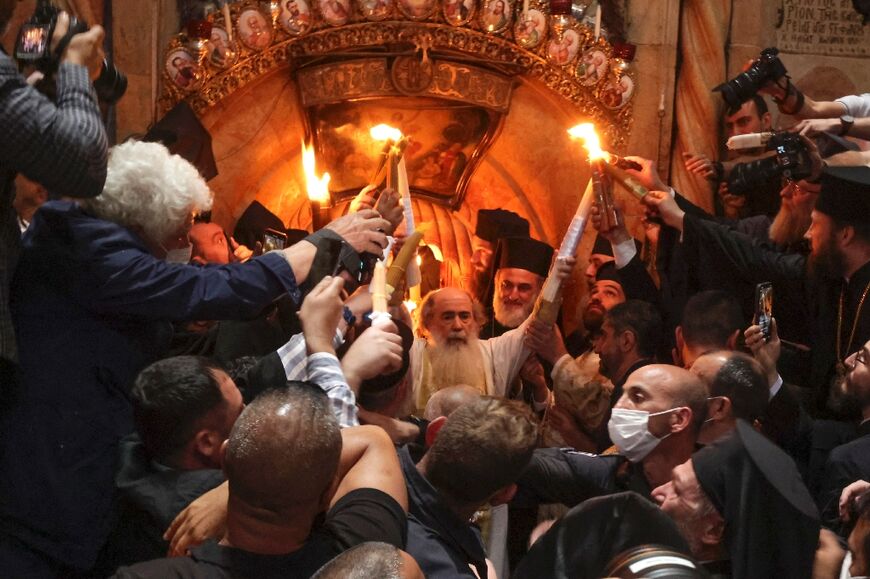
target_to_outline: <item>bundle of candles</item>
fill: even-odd
[[[618,182],[639,199],[643,198],[649,191],[634,178],[616,165],[623,164],[637,168],[641,167],[629,161],[618,163],[619,158],[606,152],[601,148],[599,139],[591,123],[584,123],[571,128],[568,132],[571,137],[583,139],[592,171],[592,177],[587,184],[579,205],[559,248],[556,259],[564,259],[575,254],[588,221],[592,206],[597,201],[600,207],[602,221],[601,229],[606,231],[618,225],[618,215],[613,204],[612,191],[612,181]],[[535,307],[535,317],[546,323],[554,323],[557,317],[561,300],[561,281],[556,274],[556,262],[554,261]]]

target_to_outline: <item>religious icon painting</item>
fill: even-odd
[[[317,6],[325,22],[332,26],[340,26],[346,24],[351,14],[351,9],[350,0],[318,0]]]
[[[281,11],[278,20],[281,26],[286,32],[292,36],[298,36],[303,34],[311,28],[313,17],[309,4],[307,0],[282,0],[281,5]]]
[[[601,88],[599,92],[599,99],[605,107],[611,110],[618,110],[624,107],[629,102],[633,95],[635,90],[635,81],[633,77],[628,75],[623,75],[620,77],[611,77]]]
[[[443,5],[443,15],[448,24],[455,26],[460,26],[468,23],[473,17],[475,8],[475,4],[474,0],[444,0]]]
[[[531,9],[524,13],[520,13],[519,17],[514,29],[514,35],[516,42],[526,49],[531,49],[536,47],[541,44],[546,35],[547,29],[547,18],[542,12],[536,9]]]
[[[610,62],[608,57],[602,49],[594,47],[585,51],[580,57],[577,68],[577,76],[581,84],[585,86],[595,86],[606,77]]]
[[[513,3],[508,0],[486,0],[483,4],[479,18],[480,24],[484,31],[492,33],[500,32],[510,26],[512,20],[513,10]]]
[[[431,16],[437,5],[436,0],[398,0],[398,5],[402,13],[409,18],[416,20],[421,20]]]
[[[186,49],[176,49],[169,53],[166,62],[166,72],[170,79],[176,87],[185,91],[191,91],[198,88],[202,80],[202,72],[195,59]]]
[[[241,43],[250,49],[259,51],[267,47],[271,44],[273,36],[273,29],[271,24],[264,14],[255,8],[250,8],[242,11],[237,22],[237,27]]]
[[[239,56],[234,42],[230,40],[226,30],[218,26],[214,26],[211,31],[208,58],[211,64],[219,68],[226,68],[233,65]]]
[[[553,63],[559,65],[565,65],[571,62],[577,55],[581,41],[580,36],[577,31],[570,29],[566,29],[559,35],[554,36],[549,42],[547,48],[547,57]]]
[[[392,15],[394,7],[394,0],[360,0],[359,5],[363,17],[370,21],[381,21],[386,19]]]

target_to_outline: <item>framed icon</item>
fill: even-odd
[[[303,34],[311,28],[313,22],[313,17],[310,6],[307,0],[282,0],[281,5],[281,11],[278,20],[283,29],[289,34],[293,36],[298,36]]]
[[[486,0],[483,4],[479,19],[481,27],[487,32],[499,32],[510,26],[512,21],[513,3],[508,0]]]
[[[186,49],[180,48],[171,51],[167,57],[165,67],[167,75],[174,85],[180,89],[187,91],[192,91],[199,87],[202,80],[202,72],[195,59]]]
[[[210,47],[208,55],[209,62],[214,66],[221,68],[226,68],[233,65],[236,61],[238,57],[235,42],[230,40],[227,31],[220,27],[214,26],[212,29],[209,43]]]
[[[605,107],[611,110],[618,110],[626,106],[633,96],[636,87],[634,78],[628,74],[624,74],[619,77],[610,77],[601,88],[599,94],[599,99]]]
[[[577,75],[581,83],[585,86],[595,86],[605,79],[609,67],[610,61],[606,53],[599,48],[593,47],[585,51],[580,58],[577,67]]]
[[[473,17],[475,9],[475,4],[474,0],[444,0],[442,10],[445,20],[450,24],[454,26],[459,26],[468,23]]]
[[[317,0],[320,13],[325,21],[332,26],[340,26],[346,24],[351,14],[351,9],[350,0]]]
[[[558,65],[564,65],[570,63],[577,55],[580,45],[580,36],[574,29],[565,29],[561,35],[554,36],[549,42],[547,48],[547,56],[550,61]]]
[[[262,12],[255,8],[249,8],[242,11],[237,22],[237,27],[241,43],[253,50],[262,50],[271,44],[273,36],[273,31],[271,23]]]
[[[430,16],[436,8],[436,0],[398,0],[398,5],[402,13],[409,18],[416,20],[421,20]]]
[[[539,46],[546,36],[547,28],[547,19],[543,12],[536,9],[531,9],[525,13],[521,13],[515,26],[514,35],[516,42],[528,50]]]

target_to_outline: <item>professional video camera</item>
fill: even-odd
[[[39,0],[35,12],[29,21],[22,25],[15,46],[15,56],[19,63],[33,66],[49,78],[58,68],[61,56],[74,35],[86,32],[89,28],[87,23],[71,15],[67,33],[60,41],[56,49],[52,51],[51,42],[60,10],[48,0]],[[94,85],[98,98],[105,103],[112,104],[122,97],[127,87],[127,78],[118,69],[104,61],[99,76],[95,81]]]
[[[729,193],[737,195],[745,195],[775,176],[784,177],[791,180],[799,180],[810,176],[812,171],[812,159],[806,146],[798,134],[789,132],[779,132],[775,133],[758,133],[747,135],[742,135],[729,139],[728,146],[731,149],[753,148],[763,146],[769,151],[773,151],[774,155],[735,165],[728,175],[727,184]]]
[[[745,102],[752,98],[763,85],[787,75],[787,70],[778,56],[778,48],[772,47],[763,50],[758,59],[745,71],[739,74],[732,79],[714,88],[713,92],[720,91],[726,103],[732,111],[736,110]]]

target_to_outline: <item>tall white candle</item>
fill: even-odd
[[[595,20],[594,37],[596,41],[600,38],[601,27],[602,13],[602,8],[600,2],[597,6]]]

